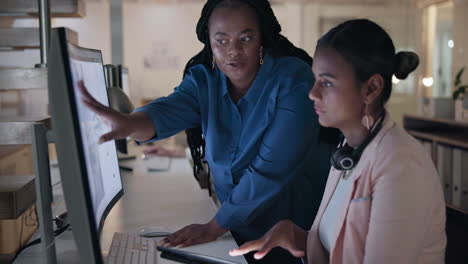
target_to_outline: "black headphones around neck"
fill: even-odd
[[[383,121],[385,117],[385,110],[374,126],[369,134],[361,144],[355,149],[348,145],[344,143],[345,138],[343,136],[338,148],[332,155],[330,159],[333,167],[338,170],[350,170],[354,168],[358,162],[364,150],[367,146],[380,130],[382,127]]]

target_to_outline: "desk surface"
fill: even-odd
[[[124,189],[124,195],[111,210],[105,221],[101,238],[101,249],[106,257],[114,232],[137,234],[141,228],[152,226],[161,227],[173,231],[193,223],[206,223],[214,216],[216,209],[206,190],[201,190],[192,175],[190,166],[186,158],[174,158],[170,161],[166,158],[151,158],[144,160],[139,157],[135,160],[121,162],[121,165],[133,168],[133,172],[121,172]],[[239,263],[247,263],[243,257],[229,257],[228,250],[237,246],[231,235],[227,234],[213,242],[186,248],[185,250],[217,257]],[[78,255],[71,231],[68,231],[56,238],[56,243],[58,263],[79,263]],[[37,264],[38,246],[32,246],[21,253],[14,263],[31,263],[32,257]],[[166,171],[148,172],[148,167],[164,170],[170,168]],[[176,263],[165,259],[158,259],[158,263]],[[60,199],[60,193],[57,194],[54,189],[54,199]],[[133,151],[140,151],[132,148]],[[54,174],[52,178],[54,183]]]

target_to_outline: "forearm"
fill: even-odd
[[[129,114],[128,118],[129,120],[128,124],[132,129],[132,131],[129,136],[134,139],[138,141],[146,141],[150,139],[155,136],[156,131],[155,131],[152,120],[150,118],[146,113],[142,112],[134,112],[130,114]]]

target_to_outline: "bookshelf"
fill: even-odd
[[[447,207],[458,212],[468,215],[468,123],[460,122],[450,119],[432,118],[414,115],[405,115],[403,118],[403,125],[409,134],[422,142],[426,149],[430,154],[441,178]]]

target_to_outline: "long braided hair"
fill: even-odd
[[[274,57],[293,56],[305,61],[307,64],[312,65],[312,58],[303,50],[294,46],[286,37],[280,34],[281,27],[274,13],[268,0],[208,0],[203,7],[200,18],[197,24],[196,31],[198,40],[204,44],[203,49],[197,54],[189,60],[184,69],[184,77],[192,66],[202,64],[211,70],[212,56],[209,38],[208,27],[209,20],[213,10],[219,7],[234,7],[240,4],[244,4],[252,8],[255,12],[257,16],[261,33],[262,39],[261,43],[267,53]],[[205,141],[202,135],[201,127],[186,130],[188,143],[194,163],[194,174],[197,179],[197,173],[200,173],[203,169],[202,161],[205,155]]]

